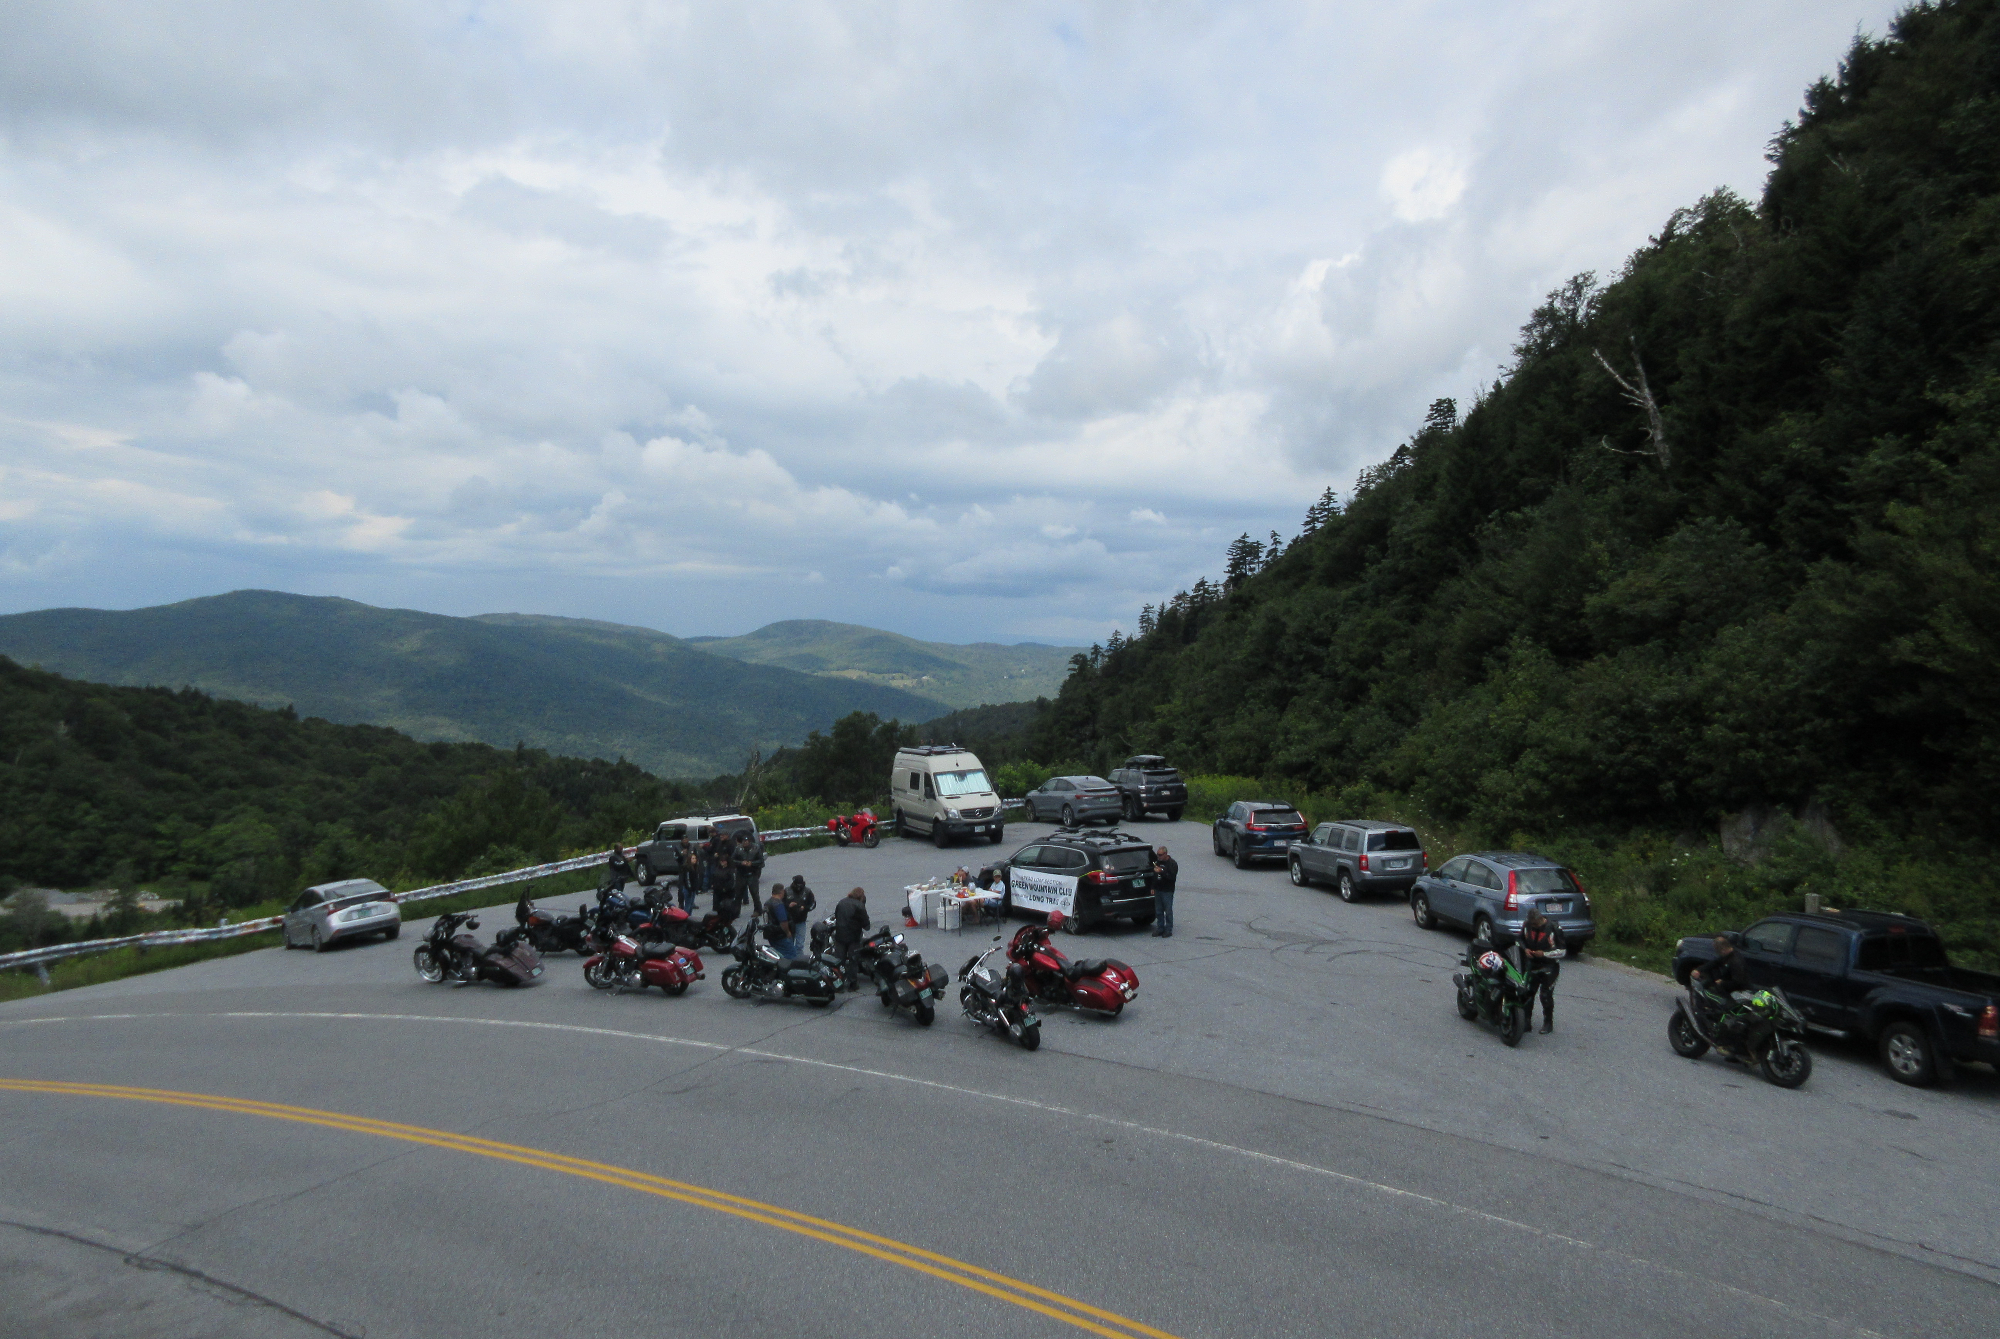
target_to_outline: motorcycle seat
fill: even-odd
[[[1069,964],[1065,972],[1065,979],[1072,981],[1085,977],[1098,975],[1108,966],[1108,960],[1088,960],[1084,961],[1074,961]]]
[[[653,942],[641,946],[639,956],[642,961],[667,959],[672,957],[677,947],[671,943]]]

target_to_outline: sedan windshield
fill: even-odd
[[[983,769],[974,769],[964,771],[933,774],[939,798],[951,798],[960,796],[990,793],[992,788]]]

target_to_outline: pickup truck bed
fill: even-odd
[[[2000,1064],[2000,976],[1951,966],[1934,931],[1920,920],[1887,913],[1854,911],[1774,916],[1726,936],[1736,942],[1754,986],[1780,986],[1814,1029],[1862,1037],[1875,1044],[1894,1078],[1917,1086],[1950,1079],[1954,1061]],[[1711,935],[1683,939],[1675,952],[1674,975],[1685,984],[1691,971],[1717,956]]]

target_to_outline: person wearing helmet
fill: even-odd
[[[1553,1026],[1553,990],[1560,973],[1561,960],[1550,955],[1565,948],[1562,931],[1547,919],[1538,905],[1530,909],[1518,940],[1528,960],[1530,979],[1537,984],[1543,1019],[1539,1033],[1551,1033]]]

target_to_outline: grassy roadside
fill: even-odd
[[[1856,841],[1833,844],[1798,824],[1781,825],[1756,863],[1744,863],[1725,854],[1717,835],[1635,830],[1600,832],[1558,829],[1498,833],[1440,820],[1408,796],[1360,786],[1319,793],[1246,777],[1190,776],[1187,819],[1210,822],[1237,799],[1283,800],[1295,804],[1310,823],[1357,817],[1406,823],[1421,834],[1433,868],[1460,852],[1484,849],[1533,850],[1572,867],[1586,887],[1600,931],[1592,953],[1653,971],[1667,971],[1674,945],[1684,935],[1742,927],[1764,915],[1802,909],[1805,894],[1819,894],[1825,907],[1861,907],[1916,915],[1936,926],[1957,964],[2000,972],[2000,898],[1989,870],[1944,846],[1885,834],[1859,834]]]

